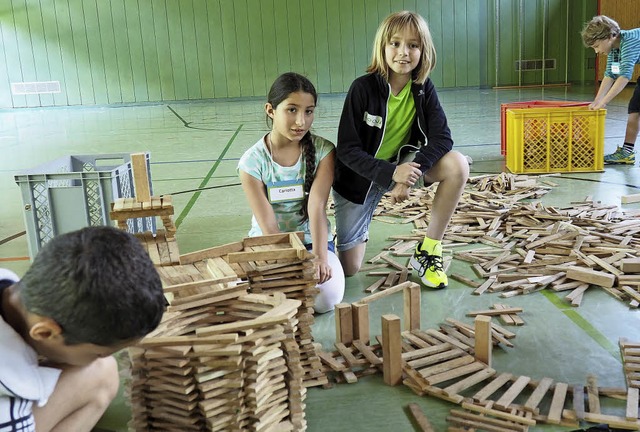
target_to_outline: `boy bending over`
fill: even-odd
[[[156,328],[160,321],[166,304],[160,279],[148,255],[136,237],[121,230],[107,226],[87,228],[58,236],[43,247],[22,279],[8,270],[0,269],[0,431],[91,431],[117,393],[119,379],[116,362],[111,354],[137,341]]]

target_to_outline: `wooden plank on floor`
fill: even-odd
[[[552,424],[560,424],[562,418],[562,414],[567,393],[568,388],[568,384],[564,383],[556,383],[554,392],[548,416],[547,421]]]

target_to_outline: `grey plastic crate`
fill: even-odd
[[[29,253],[32,259],[43,245],[59,234],[90,226],[113,225],[109,215],[112,202],[119,198],[127,198],[135,196],[132,167],[129,154],[103,154],[99,155],[70,155],[41,165],[14,176],[15,181],[21,188],[24,207],[24,216],[29,248]],[[156,232],[155,217],[133,219],[128,222],[128,231],[133,233],[149,231]],[[149,169],[149,153],[146,157],[151,192],[151,173]]]

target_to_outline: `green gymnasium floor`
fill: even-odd
[[[28,267],[27,237],[9,238],[25,230],[21,193],[13,178],[15,174],[66,155],[150,152],[154,194],[173,194],[178,243],[182,253],[240,240],[248,231],[251,215],[236,176],[237,159],[266,131],[262,99],[237,99],[181,103],[71,108],[0,110],[0,265],[22,274]],[[588,290],[579,309],[566,305],[559,294],[545,292],[499,300],[524,309],[525,326],[515,328],[514,348],[494,350],[494,369],[538,379],[546,376],[571,384],[585,383],[587,374],[596,374],[600,386],[624,387],[618,344],[619,337],[639,341],[640,314],[600,290]],[[403,407],[414,401],[422,407],[438,431],[446,431],[445,418],[454,405],[433,398],[416,396],[407,386],[385,387],[380,376],[369,376],[352,385],[336,385],[331,389],[311,388],[306,397],[306,415],[309,431],[413,431]],[[504,160],[500,155],[500,103],[536,100],[591,100],[593,87],[543,89],[511,90],[469,89],[443,90],[438,94],[447,113],[457,149],[472,157],[471,176],[504,171]],[[619,204],[621,195],[640,193],[640,169],[636,166],[613,166],[600,173],[562,175],[552,180],[560,185],[542,199],[543,204],[562,206],[589,197],[607,204]],[[500,299],[495,293],[472,297],[470,288],[452,280],[447,290],[422,292],[422,329],[433,328],[449,317],[462,319],[468,310],[485,309]],[[604,153],[612,152],[623,140],[626,121],[626,105],[631,89],[627,90],[607,108]],[[321,95],[314,125],[314,132],[334,141],[344,95]],[[366,257],[374,256],[390,243],[387,236],[410,232],[411,226],[373,222]],[[100,430],[125,431],[129,413],[121,396],[110,408],[99,425]],[[390,296],[371,305],[372,335],[380,334],[379,316],[384,313],[402,314],[402,296]],[[315,340],[331,351],[335,336],[334,313],[317,316],[313,329]],[[375,279],[360,274],[347,280],[345,302],[352,302],[364,296],[363,289]],[[454,260],[450,271],[473,277],[468,263]],[[624,402],[603,405],[603,412],[624,415]],[[531,431],[569,430],[542,424]],[[628,204],[624,209],[639,209],[640,204]]]

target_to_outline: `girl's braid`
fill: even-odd
[[[315,168],[316,150],[311,137],[311,133],[307,132],[301,141],[305,165],[305,176],[303,189],[304,191],[304,197],[301,210],[301,213],[303,217],[303,222],[307,220],[309,216],[308,211],[308,204],[310,192],[315,175]]]

